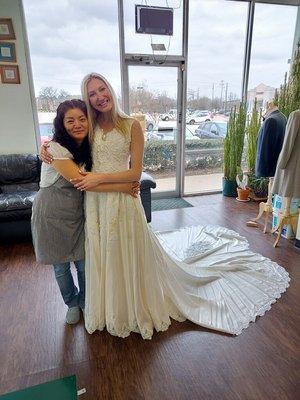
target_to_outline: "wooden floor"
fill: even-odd
[[[113,337],[105,331],[90,335],[86,332],[82,321],[72,328],[64,323],[65,309],[57,289],[51,266],[38,266],[35,261],[32,245],[28,243],[0,246],[0,269],[1,273],[0,290],[1,301],[0,312],[0,394],[73,374],[77,376],[78,389],[85,387],[88,392],[78,398],[93,400],[101,399],[132,400],[146,399],[173,400],[179,399],[244,400],[297,400],[299,393],[299,355],[300,253],[289,240],[282,239],[278,248],[272,248],[274,237],[269,234],[265,235],[258,229],[246,227],[245,222],[256,214],[257,203],[239,203],[231,198],[225,198],[219,195],[188,198],[196,207],[154,212],[152,225],[155,230],[167,230],[193,224],[219,224],[237,231],[248,239],[252,250],[263,254],[287,269],[292,278],[290,287],[267,314],[253,323],[240,335],[236,337],[207,330],[188,322],[181,323],[173,322],[168,331],[154,334],[152,341],[145,341],[136,333],[125,339]]]

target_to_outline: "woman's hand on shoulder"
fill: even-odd
[[[49,153],[47,149],[48,149],[50,145],[49,146],[50,141],[46,141],[41,145],[40,149],[40,153],[39,155],[41,159],[44,163],[51,164],[53,160],[53,156]]]

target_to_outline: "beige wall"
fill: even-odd
[[[4,84],[0,81],[0,154],[27,153],[35,153],[37,150],[36,135],[35,136],[36,116],[35,101],[33,93],[32,76],[28,51],[26,31],[24,25],[22,0],[0,0],[0,17],[5,18],[12,18],[13,25],[16,37],[15,43],[16,47],[17,64],[19,68],[21,84]]]

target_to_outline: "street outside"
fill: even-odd
[[[190,170],[185,171],[184,190],[185,194],[191,194],[210,191],[218,191],[222,189],[222,180],[223,174],[221,170],[201,170],[196,171]],[[155,172],[151,171],[150,173],[156,181],[157,186],[154,192],[158,192],[171,191],[175,190],[176,179],[175,178],[175,171],[162,171],[164,172],[157,171]],[[158,131],[170,128],[170,131],[176,128],[176,121],[158,121]],[[186,125],[186,129],[188,140],[192,137],[187,133],[190,132],[193,136],[199,124],[193,125]],[[228,118],[216,115],[212,121],[219,122],[228,121]]]

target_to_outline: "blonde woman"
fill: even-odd
[[[205,227],[195,226],[171,232],[154,234],[147,225],[140,199],[131,197],[121,193],[94,193],[89,191],[98,184],[136,181],[141,176],[144,144],[143,133],[139,123],[120,110],[114,91],[108,81],[101,75],[92,72],[84,78],[82,84],[82,95],[87,105],[93,164],[92,171],[73,181],[76,189],[86,191],[86,295],[85,324],[89,333],[106,328],[111,334],[126,338],[132,331],[141,334],[144,339],[151,339],[154,328],[158,331],[166,330],[170,324],[170,317],[180,321],[186,318],[205,327],[237,335],[258,315],[262,315],[287,287],[289,279],[287,272],[281,267],[262,256],[249,251],[247,241],[236,233],[221,227]]]

